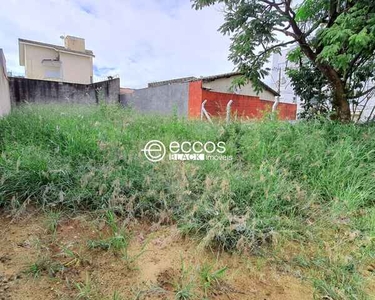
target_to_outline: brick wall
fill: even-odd
[[[196,118],[200,117],[201,106],[203,97],[202,81],[194,81],[189,83],[189,89],[188,110],[188,117],[191,118]]]
[[[234,100],[231,106],[231,113],[241,117],[244,117],[252,119],[260,119],[266,112],[270,112],[272,109],[273,101],[262,100],[258,97],[256,97],[226,93],[214,92],[202,89],[202,81],[190,82],[189,97],[189,117],[199,117],[200,113],[201,105],[204,100],[207,100],[205,107],[210,115],[215,117],[225,117],[227,104],[230,100]],[[279,103],[278,108],[278,115],[280,120],[295,120],[296,118],[297,104]]]

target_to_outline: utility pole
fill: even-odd
[[[276,111],[280,100],[281,86],[281,78],[282,78],[281,74],[282,68],[280,67],[278,67],[279,74],[278,75],[277,88],[277,92],[279,95],[278,97],[277,95],[274,103],[272,107],[272,113],[273,115]]]

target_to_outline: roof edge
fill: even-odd
[[[229,72],[231,73],[226,73],[215,75],[199,78],[205,82],[213,81],[214,80],[224,78],[228,78],[234,76],[240,76],[245,74],[241,72]],[[276,96],[280,96],[280,94],[265,83],[262,81],[260,81],[263,88]]]
[[[82,55],[86,56],[95,57],[92,50],[85,49],[85,52],[77,51],[68,49],[62,46],[41,42],[30,40],[19,38],[18,40],[20,45],[21,44],[29,44],[38,46],[42,47],[51,48],[55,49],[57,51],[61,51],[74,54]]]
[[[168,80],[161,81],[157,81],[148,83],[148,87],[155,87],[160,86],[177,83],[184,83],[192,81],[198,80],[198,78],[191,76],[189,77],[185,77]]]

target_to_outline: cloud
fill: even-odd
[[[57,44],[63,44],[59,37],[64,34],[75,35],[86,39],[86,48],[94,51],[95,57],[94,61],[96,80],[111,75],[119,75],[121,79],[121,85],[125,87],[143,87],[149,82],[187,76],[211,75],[233,70],[233,65],[227,58],[229,51],[229,38],[216,31],[223,22],[223,16],[217,6],[198,11],[192,10],[190,0],[97,0],[93,1],[83,0],[32,0],[28,1],[20,0],[9,0],[2,3],[0,13],[0,45],[4,50],[7,61],[8,69],[18,72],[22,72],[18,59],[18,38],[22,38]]]

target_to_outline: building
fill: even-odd
[[[134,89],[128,88],[120,88],[120,94],[132,94],[134,91]]]
[[[276,96],[279,94],[273,89],[264,83],[263,84],[263,92],[258,93],[254,90],[253,83],[249,82],[242,86],[233,90],[232,85],[233,80],[241,76],[241,74],[237,72],[223,74],[204,77],[201,78],[204,89],[216,92],[227,93],[232,93],[240,95],[250,96],[254,96],[258,97],[263,100],[274,101]]]
[[[242,74],[234,72],[217,75],[197,78],[195,77],[188,77],[149,83],[147,88],[134,90],[132,93],[124,93],[120,95],[120,99],[123,105],[132,107],[141,112],[147,112],[166,115],[171,114],[176,114],[180,116],[191,118],[200,118],[202,103],[205,102],[205,107],[208,113],[213,117],[224,117],[226,113],[226,107],[229,101],[232,100],[231,112],[237,116],[249,118],[259,118],[263,116],[264,112],[271,111],[273,104],[278,93],[264,83],[263,86],[263,91],[259,94],[255,92],[252,83],[250,82],[240,88],[232,89],[232,81]],[[296,118],[296,104],[280,103],[278,107],[279,115],[281,119],[292,120]]]
[[[64,36],[64,46],[61,46],[23,39],[19,39],[19,59],[20,65],[25,67],[25,77],[31,79],[47,80],[65,82],[85,84],[89,84],[93,82],[93,61],[94,55],[92,51],[85,49],[85,40],[81,38],[70,36]]]
[[[297,68],[298,66],[292,63],[287,60],[287,54],[293,49],[292,48],[288,49],[284,49],[279,53],[273,55],[272,64],[272,70],[271,75],[272,85],[276,90],[280,90],[280,101],[288,103],[295,103],[298,105],[298,109],[300,109],[300,101],[299,96],[295,95],[291,81],[289,77],[287,76],[286,71],[287,68]]]

